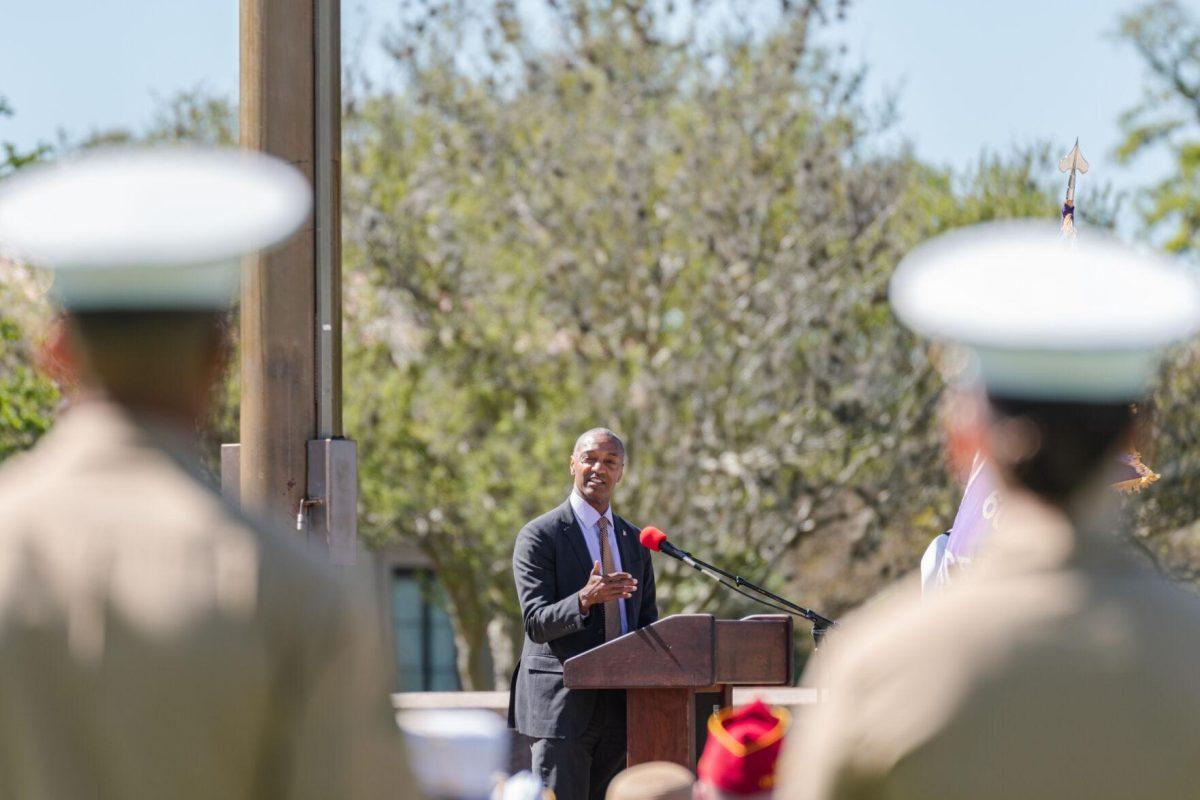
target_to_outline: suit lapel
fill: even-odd
[[[634,592],[631,598],[625,602],[628,627],[630,631],[637,630],[642,589],[641,584],[641,571],[638,567],[641,560],[641,555],[637,550],[641,544],[634,538],[632,526],[620,517],[614,514],[615,528],[617,532],[617,542],[623,569],[640,581],[638,587]]]
[[[640,560],[640,556],[635,549],[638,545],[632,536],[632,527],[619,516],[614,515],[617,534],[616,539],[624,571],[636,575],[632,566]]]
[[[576,555],[585,575],[591,572],[593,563],[583,534],[568,499],[560,508],[560,531],[567,539]]]

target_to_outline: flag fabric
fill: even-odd
[[[935,572],[933,583],[935,587],[945,586],[960,570],[969,567],[984,542],[998,527],[1002,519],[1002,498],[992,469],[981,454],[975,454],[962,500],[953,522],[944,552]]]
[[[1074,223],[1074,204],[1069,200],[1062,205],[1062,221],[1060,229],[1060,233],[1065,239],[1072,240],[1075,238],[1076,230]]]
[[[1117,478],[1111,485],[1114,489],[1128,493],[1139,492],[1147,486],[1159,480],[1160,476],[1142,462],[1140,455],[1136,450],[1132,450],[1118,458],[1119,465]]]

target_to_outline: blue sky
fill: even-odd
[[[859,0],[851,3],[848,20],[824,34],[847,43],[850,58],[869,65],[868,92],[875,97],[899,93],[899,132],[927,160],[963,167],[985,148],[1002,151],[1023,143],[1051,139],[1065,153],[1076,135],[1093,168],[1080,187],[1080,200],[1085,203],[1088,181],[1110,181],[1119,189],[1130,189],[1163,173],[1166,158],[1152,158],[1123,169],[1114,164],[1110,155],[1119,140],[1118,115],[1140,99],[1145,74],[1133,50],[1111,37],[1119,15],[1135,4],[1113,0],[1006,0],[1002,2],[927,0]],[[17,111],[14,118],[0,120],[0,140],[26,145],[55,139],[59,129],[76,136],[111,127],[139,127],[151,121],[157,98],[197,86],[236,97],[238,76],[238,2],[227,0],[0,0],[0,91]],[[386,63],[377,46],[382,27],[396,15],[396,0],[343,0],[344,55],[375,71]]]
[[[1150,158],[1123,170],[1113,161],[1112,152],[1121,139],[1117,116],[1140,101],[1147,75],[1132,48],[1114,37],[1120,15],[1139,4],[1112,0],[1005,0],[1001,2],[951,2],[928,0],[861,0],[852,6],[847,24],[835,34],[871,69],[870,91],[898,91],[901,129],[923,158],[959,166],[970,163],[983,147],[1003,151],[1022,143],[1045,140],[1056,142],[1064,155],[1077,135],[1092,167],[1089,179],[1108,180],[1125,189],[1161,173],[1168,165],[1167,158]]]

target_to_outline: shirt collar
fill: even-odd
[[[595,527],[601,515],[596,509],[584,500],[573,488],[569,499],[575,516],[585,530],[589,530]],[[611,505],[611,503],[603,515],[608,520],[610,531],[615,527]]]

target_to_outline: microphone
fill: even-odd
[[[703,571],[701,566],[695,561],[691,554],[676,547],[668,541],[665,533],[653,526],[644,527],[639,535],[641,544],[651,550],[664,553],[669,556],[681,561],[698,570]]]

